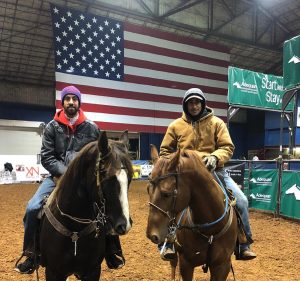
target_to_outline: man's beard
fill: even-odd
[[[80,109],[73,106],[68,106],[70,107],[66,107],[64,110],[66,115],[70,118],[72,118],[76,116],[79,110]]]

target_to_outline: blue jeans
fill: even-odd
[[[55,183],[52,177],[49,177],[44,180],[28,203],[26,209],[25,215],[23,219],[24,227],[24,231],[23,252],[28,253],[33,252],[34,240],[36,232],[39,226],[39,219],[37,218],[38,214],[42,207],[43,201],[45,196],[49,196],[55,187]]]
[[[227,174],[223,168],[219,169],[217,169],[216,172],[218,176],[223,178],[227,188],[231,190],[233,194],[236,199],[236,205],[239,212],[241,216],[242,221],[244,225],[246,236],[252,239],[252,235],[250,227],[249,219],[248,206],[248,200],[244,193],[228,174]],[[249,248],[250,244],[249,242],[247,243],[241,244],[240,247],[241,251],[242,251]]]

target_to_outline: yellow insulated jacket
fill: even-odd
[[[223,120],[215,116],[212,108],[206,107],[208,114],[201,118],[198,121],[192,122],[183,111],[182,117],[175,120],[169,125],[160,148],[160,157],[166,157],[178,149],[183,150],[194,150],[198,151],[200,157],[202,158],[209,155],[213,155],[217,157],[218,161],[218,167],[223,167],[226,162],[233,156],[234,147],[229,132]]]

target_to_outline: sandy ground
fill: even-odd
[[[233,264],[236,280],[259,281],[300,281],[300,223],[281,219],[276,219],[271,215],[250,211],[252,229],[255,241],[253,249],[259,256],[253,261],[237,261],[233,259]],[[148,208],[147,203],[148,199],[145,182],[135,180],[130,189],[130,197],[131,215],[134,222],[133,227],[129,234],[121,238],[127,266],[119,270],[109,270],[103,262],[101,280],[107,281],[118,280],[127,281],[131,280],[148,281],[157,281],[170,280],[170,270],[169,263],[161,260],[156,247],[145,236]],[[18,280],[22,281],[37,280],[35,275],[21,275],[13,270],[14,265],[21,252],[22,247],[23,231],[22,220],[26,204],[37,188],[37,184],[25,184],[21,185],[0,185],[0,231],[0,281]],[[195,272],[194,281],[200,281],[209,280],[209,275],[202,272],[201,268],[197,268]],[[39,271],[40,280],[45,280],[42,267]],[[70,277],[69,281],[77,280],[75,277]],[[228,280],[234,280],[231,273]]]

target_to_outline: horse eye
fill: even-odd
[[[162,198],[167,199],[172,196],[172,193],[168,192],[161,192],[162,196]]]

